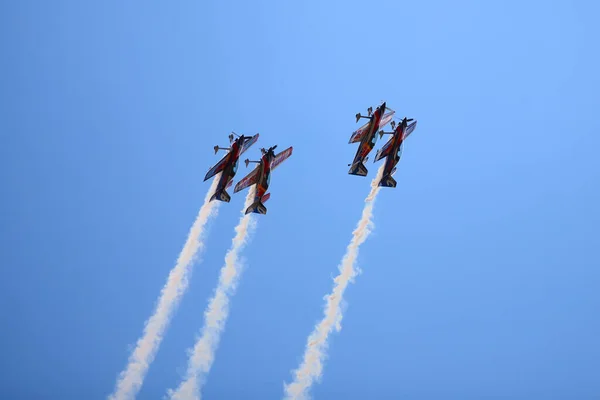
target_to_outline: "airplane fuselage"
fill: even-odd
[[[260,201],[268,189],[270,182],[271,168],[271,164],[275,156],[273,152],[269,152],[263,155],[258,168],[260,168],[258,177],[256,185],[255,202]]]
[[[386,158],[386,160],[383,175],[385,176],[391,174],[394,168],[400,160],[399,153],[400,146],[402,145],[404,138],[404,134],[406,126],[403,122],[397,126],[392,139],[392,142],[389,154]]]
[[[232,144],[231,149],[227,155],[226,167],[224,169],[222,173],[216,190],[218,191],[224,189],[229,186],[236,174],[238,166],[240,154],[245,137],[242,135]]]
[[[375,145],[377,137],[376,138],[378,128],[385,110],[385,103],[376,109],[369,124],[368,131],[363,137],[357,150],[353,163],[363,162],[370,152],[371,152]]]

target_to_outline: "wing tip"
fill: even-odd
[[[240,191],[241,190],[240,183],[243,181],[239,181],[241,182],[238,182],[234,188],[233,193],[236,193]]]

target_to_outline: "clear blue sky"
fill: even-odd
[[[258,232],[244,254],[248,262],[204,393],[207,399],[278,399],[302,355],[306,338],[321,315],[323,304],[378,165],[369,162],[367,179],[346,175],[357,146],[346,144],[356,124],[353,116],[384,99],[399,115],[419,119],[418,127],[407,141],[397,174],[398,188],[382,190],[375,207],[376,230],[360,251],[361,274],[345,294],[348,306],[341,334],[333,336],[322,383],[313,388],[314,399],[596,399],[600,394],[600,264],[599,51],[596,1],[378,1],[237,2],[203,1],[156,2],[4,1],[0,6],[0,178],[2,182],[0,312],[0,398],[104,399],[112,390],[166,280],[209,186],[201,178],[217,160],[211,147],[226,144],[229,131],[262,135],[248,155],[257,158],[259,146],[294,146],[294,155],[272,175],[268,216],[259,216]],[[192,280],[138,398],[155,400],[177,384],[187,362],[185,350],[194,343],[244,199],[239,193],[223,206],[211,229],[203,262],[195,268]],[[241,164],[236,181],[248,170]]]

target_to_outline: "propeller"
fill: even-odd
[[[415,119],[404,117],[403,119],[398,122],[394,121],[391,122],[391,125],[394,130],[395,128],[393,127],[397,124],[401,124],[404,123],[405,120],[407,123],[412,121]]]
[[[233,130],[229,136],[230,143],[233,142],[234,138],[234,136],[240,138],[238,137],[242,137],[236,133]]]
[[[394,110],[388,107],[387,108],[387,104],[385,108],[385,109],[389,111],[394,111]],[[384,100],[380,100],[380,104],[382,105],[384,105],[382,104],[386,102]]]
[[[269,152],[274,151],[277,147],[277,145],[275,145],[271,147],[267,150],[265,148],[261,148],[261,151],[263,155],[267,154]]]

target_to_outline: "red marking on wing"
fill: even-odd
[[[273,160],[271,164],[271,171],[272,171],[285,160],[291,156],[293,149],[293,147],[289,147],[289,148],[279,153]]]
[[[256,168],[245,177],[237,183],[234,189],[234,193],[236,193],[245,188],[254,184],[256,184],[258,177],[258,173],[260,166],[257,166]]]
[[[367,131],[370,124],[370,122],[368,122],[356,131],[354,132],[353,133],[348,143],[350,144],[359,142],[363,139],[362,138]]]
[[[249,140],[245,143],[243,145],[240,152],[240,156],[242,154],[247,150],[254,144],[255,144],[259,137],[259,135],[258,133],[255,135]]]
[[[360,142],[365,134],[369,131],[369,126],[370,128],[371,121],[366,123],[353,133],[349,141],[349,144],[354,143]],[[380,120],[378,128],[380,128],[388,124],[392,119],[396,111],[392,111],[383,115],[383,116]]]

